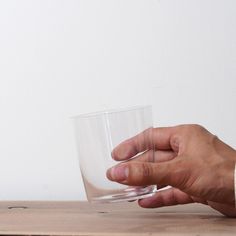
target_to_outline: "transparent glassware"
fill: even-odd
[[[83,180],[88,201],[93,202],[102,202],[100,203],[127,201],[144,198],[150,196],[155,192],[156,188],[155,186],[129,186],[113,182],[107,179],[106,174],[107,169],[119,163],[111,158],[111,151],[120,143],[138,134],[144,144],[146,139],[152,140],[152,106],[143,106],[141,107],[137,107],[106,111],[80,115],[73,118],[74,122],[77,149],[80,168]],[[149,144],[145,149],[148,150],[149,155],[147,161],[154,162],[154,151],[153,144],[149,142],[145,142]],[[132,159],[137,158],[139,154],[132,158]]]

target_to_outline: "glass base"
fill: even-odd
[[[146,198],[151,196],[156,193],[156,186],[148,186],[146,187],[130,187],[126,189],[119,193],[101,196],[99,197],[94,197],[90,199],[90,202],[95,203],[113,203],[118,202],[131,201]]]

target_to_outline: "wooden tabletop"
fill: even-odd
[[[149,235],[161,235],[169,236],[180,235],[236,235],[236,219],[228,218],[221,215],[207,207],[198,204],[194,204],[182,206],[170,207],[155,209],[143,209],[138,207],[136,203],[97,204],[90,204],[86,202],[0,202],[0,235],[65,235],[102,236],[115,235],[113,236],[140,235],[144,236]]]

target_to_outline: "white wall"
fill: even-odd
[[[146,104],[153,104],[155,116],[155,125],[171,125],[181,123],[201,123],[236,148],[236,1],[232,0],[84,0],[20,0],[1,0],[0,5],[0,172],[0,200],[42,199],[55,200],[77,200],[85,197],[77,160],[71,121],[69,117],[81,113],[103,109]]]

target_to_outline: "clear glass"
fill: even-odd
[[[111,151],[120,143],[138,134],[143,143],[147,139],[152,140],[149,135],[152,135],[152,110],[151,106],[144,106],[142,107],[136,107],[117,110],[105,111],[81,115],[74,117],[74,122],[76,139],[76,143],[81,172],[85,188],[88,201],[93,202],[116,202],[134,200],[144,198],[152,195],[155,191],[155,186],[145,186],[141,187],[133,186],[129,186],[113,182],[107,179],[106,174],[107,169],[119,163],[111,158]],[[148,158],[146,161],[154,162],[154,150],[153,146],[149,141],[149,145],[144,149],[149,150]],[[132,158],[137,158],[139,154],[138,155]]]

